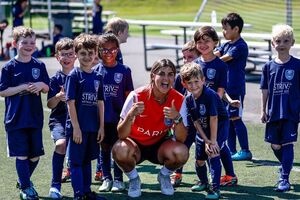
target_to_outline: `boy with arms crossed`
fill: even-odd
[[[260,86],[262,90],[262,112],[261,121],[266,124],[265,137],[265,141],[271,143],[271,147],[275,155],[281,164],[280,171],[280,176],[276,190],[281,192],[290,190],[289,176],[293,165],[294,154],[293,143],[297,141],[300,106],[300,60],[291,56],[289,52],[295,41],[292,28],[287,25],[277,25],[273,28],[272,37],[272,45],[278,54],[276,58],[266,63],[263,69]]]
[[[73,40],[68,38],[64,38],[56,43],[55,49],[56,59],[60,63],[61,67],[56,73],[50,80],[47,106],[51,109],[51,113],[49,117],[49,125],[51,136],[55,143],[55,150],[53,154],[52,161],[52,180],[51,187],[49,193],[49,197],[56,199],[61,199],[62,195],[60,191],[61,187],[61,179],[63,168],[63,164],[66,152],[67,145],[67,141],[65,131],[65,127],[67,114],[67,110],[65,94],[65,86],[66,78],[69,73],[74,67],[74,63],[76,59],[75,55],[74,44]]]
[[[20,199],[38,199],[38,194],[35,190],[30,180],[30,178],[39,161],[39,156],[45,155],[42,141],[43,111],[42,103],[40,93],[47,93],[49,89],[49,78],[46,69],[45,64],[38,60],[32,57],[32,55],[36,48],[36,37],[34,31],[30,28],[20,26],[13,29],[13,44],[17,50],[17,55],[4,65],[1,75],[0,84],[0,96],[5,97],[5,126],[8,145],[8,155],[11,157],[16,157],[16,169],[18,176],[18,186],[20,189]]]
[[[69,137],[69,155],[71,174],[71,180],[74,193],[74,199],[105,199],[101,197],[97,197],[95,193],[91,191],[91,161],[99,156],[99,143],[103,140],[104,134],[104,100],[102,76],[92,69],[95,56],[96,58],[97,48],[97,42],[93,36],[86,34],[82,34],[74,39],[75,54],[79,62],[79,67],[74,68],[67,77],[66,84],[66,98],[68,110],[68,114],[66,124],[66,132]]]

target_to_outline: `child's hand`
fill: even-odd
[[[132,117],[134,117],[143,113],[145,108],[144,103],[145,102],[140,101],[139,102],[136,96],[137,95],[134,95],[133,99],[133,103],[132,107],[129,112],[130,114],[131,112]]]
[[[241,104],[239,100],[233,100],[230,102],[230,106],[234,107],[239,108]]]
[[[77,144],[81,144],[82,142],[82,133],[80,129],[81,128],[74,128],[73,131],[73,141]]]
[[[171,107],[164,107],[163,110],[165,118],[172,119],[174,119],[178,117],[179,115],[179,113],[176,109],[175,105],[175,101],[173,98],[171,105]]]
[[[268,117],[266,113],[267,112],[262,112],[261,117],[261,121],[262,123],[266,123],[268,119]]]
[[[205,151],[209,157],[213,157],[219,154],[220,150],[220,149],[217,143],[206,143],[205,146]]]
[[[66,98],[64,88],[62,85],[61,88],[60,92],[55,95],[56,98],[63,102],[66,102]]]
[[[102,127],[103,128],[100,127],[98,131],[97,140],[98,143],[101,143],[103,141],[104,137],[104,128]]]
[[[29,83],[28,91],[37,95],[39,95],[39,92],[43,89],[44,83],[40,82],[35,82],[33,83]]]

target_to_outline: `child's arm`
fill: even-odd
[[[217,142],[217,133],[218,121],[218,117],[216,116],[210,116],[210,139],[211,143],[210,144],[206,144],[206,151],[208,154],[209,155],[214,155],[219,154],[220,149]]]
[[[206,144],[211,144],[211,140],[208,139],[201,126],[199,120],[195,120],[197,121],[193,121],[194,126],[202,139],[203,139]]]
[[[227,54],[226,54],[222,56],[220,56],[220,59],[225,62],[227,62],[233,59],[233,57],[232,57]]]
[[[77,144],[81,144],[82,142],[82,133],[79,124],[77,116],[77,113],[75,105],[75,100],[70,100],[66,102],[68,103],[67,104],[68,110],[70,117],[73,129],[73,141]]]
[[[49,91],[49,86],[43,82],[33,82],[35,83],[30,83],[29,87],[29,91],[32,93],[34,93],[38,95],[39,95],[39,92],[46,93]]]
[[[28,83],[24,84],[23,84],[13,87],[9,87],[6,89],[0,92],[0,96],[2,97],[6,97],[13,96],[20,93],[21,92],[25,91],[29,91],[29,88],[30,84]]]
[[[261,121],[262,123],[266,123],[268,119],[267,112],[266,114],[266,109],[268,97],[268,90],[266,89],[262,89],[262,96],[261,103],[262,107],[261,114]]]
[[[103,100],[99,100],[101,101],[98,101],[99,116],[100,122],[100,126],[98,132],[97,140],[99,143],[102,142],[103,138],[104,140],[104,104]]]
[[[239,108],[240,106],[240,101],[239,100],[235,100],[231,99],[231,97],[225,92],[224,91],[223,100],[225,100],[230,106]]]
[[[223,95],[224,97],[225,89],[223,88],[218,88],[217,91],[217,93],[222,100]]]
[[[64,88],[62,85],[60,92],[58,93],[53,97],[48,100],[47,103],[48,108],[52,109],[56,107],[60,101],[65,102],[66,100]]]

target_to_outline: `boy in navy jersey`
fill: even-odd
[[[242,30],[243,26],[243,19],[236,13],[230,13],[222,19],[223,33],[226,40],[230,40],[228,42],[224,43],[219,47],[215,53],[222,60],[228,64],[228,77],[226,93],[234,100],[238,100],[242,103],[240,107],[235,107],[228,104],[228,111],[230,119],[230,128],[228,140],[228,145],[230,149],[232,156],[232,160],[252,160],[252,154],[249,149],[248,137],[247,128],[242,120],[243,102],[246,91],[245,90],[245,71],[246,63],[248,55],[248,47],[246,42],[241,38],[240,34]],[[236,150],[236,135],[238,139],[241,147],[241,149],[238,153]]]
[[[220,186],[221,168],[220,153],[224,147],[228,134],[229,122],[227,112],[222,101],[216,92],[205,86],[205,80],[203,72],[199,65],[195,63],[187,63],[180,70],[180,75],[183,82],[183,86],[190,92],[185,98],[185,103],[191,120],[197,131],[196,138],[196,161],[195,165],[200,167],[196,167],[197,174],[203,188],[208,188],[208,183],[207,172],[205,164],[205,160],[209,160],[212,179],[212,185],[207,194],[206,199],[220,199]]]
[[[117,37],[111,33],[107,33],[99,37],[99,50],[101,58],[103,63],[100,64],[94,69],[103,75],[103,80],[105,99],[105,136],[103,141],[101,144],[101,154],[100,152],[102,163],[101,168],[102,168],[104,180],[102,185],[100,186],[99,191],[109,191],[116,192],[124,190],[125,186],[123,182],[122,170],[114,162],[114,181],[112,181],[111,168],[111,149],[114,144],[118,139],[117,125],[118,125],[120,113],[127,96],[133,89],[133,85],[130,68],[116,61],[116,57],[119,50],[119,43]]]
[[[97,52],[97,42],[93,36],[86,34],[81,34],[74,39],[75,54],[79,62],[79,67],[75,67],[69,74],[66,81],[66,97],[68,112],[66,123],[66,133],[69,137],[68,145],[71,174],[71,180],[74,193],[74,199],[104,199],[95,195],[95,193],[91,191],[91,161],[99,156],[99,143],[103,140],[104,134],[104,100],[102,75],[93,70],[93,62]]]
[[[52,178],[51,187],[49,193],[49,197],[56,199],[61,199],[62,195],[60,191],[61,187],[61,179],[63,168],[63,164],[66,152],[67,142],[65,131],[65,127],[67,114],[67,110],[65,94],[65,84],[66,78],[70,71],[74,68],[75,56],[74,43],[72,39],[64,38],[56,43],[55,50],[56,59],[57,59],[61,66],[61,69],[56,72],[56,73],[50,80],[47,106],[51,109],[51,113],[49,117],[49,125],[51,136],[55,143],[55,150],[53,154],[52,161]]]
[[[260,86],[262,90],[262,112],[261,121],[266,124],[265,137],[265,141],[271,143],[271,147],[275,155],[281,164],[280,169],[280,176],[276,190],[281,192],[290,190],[289,176],[292,168],[294,156],[293,143],[297,141],[299,117],[300,111],[300,60],[290,55],[289,52],[295,41],[292,28],[287,25],[277,25],[273,27],[272,38],[272,45],[279,55],[264,65]]]
[[[44,150],[42,140],[43,114],[43,110],[41,98],[41,93],[47,93],[49,89],[49,78],[46,69],[45,64],[38,60],[32,57],[32,55],[35,50],[36,37],[34,31],[30,28],[20,26],[13,29],[13,44],[17,50],[17,55],[3,66],[0,81],[0,96],[5,97],[5,118],[4,120],[6,132],[8,149],[8,155],[11,157],[16,157],[16,169],[18,176],[18,186],[20,189],[20,199],[38,199],[38,194],[35,190],[30,180],[31,176],[35,169],[39,161],[39,156],[44,155]]]

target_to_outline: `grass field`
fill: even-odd
[[[300,199],[300,145],[298,142],[295,147],[295,162],[293,171],[292,171],[290,180],[294,189],[286,193],[278,193],[273,191],[273,187],[278,177],[277,172],[278,168],[278,164],[269,147],[269,145],[263,142],[263,125],[251,124],[247,124],[249,135],[250,144],[254,157],[253,161],[234,162],[235,171],[239,179],[239,186],[231,188],[222,188],[223,199],[238,200],[257,200],[286,199]],[[142,190],[142,196],[137,199],[146,200],[166,200],[170,199],[179,200],[183,199],[187,200],[204,199],[206,193],[193,193],[189,190],[196,178],[194,170],[194,148],[192,148],[189,160],[184,169],[184,177],[182,187],[177,188],[174,196],[170,197],[161,194],[159,185],[156,180],[156,175],[161,167],[145,162],[138,166],[138,170],[140,174],[143,183]],[[6,157],[6,143],[4,125],[1,125],[0,132],[0,175],[1,179],[0,184],[0,200],[7,200],[18,199],[18,191],[15,187],[17,178],[15,170],[15,160]],[[32,178],[41,199],[47,199],[49,187],[51,179],[51,160],[53,148],[53,143],[50,137],[50,133],[47,124],[49,112],[45,110],[44,145],[46,154],[42,157],[38,166]],[[125,193],[119,193],[115,194],[109,193],[103,193],[104,196],[111,200],[124,200],[129,199]],[[72,190],[70,182],[62,185],[62,191],[66,199],[72,199]],[[0,120],[3,121],[4,105],[3,99],[0,100]],[[92,189],[96,192],[100,184],[93,182]],[[127,181],[127,177],[123,178]]]

